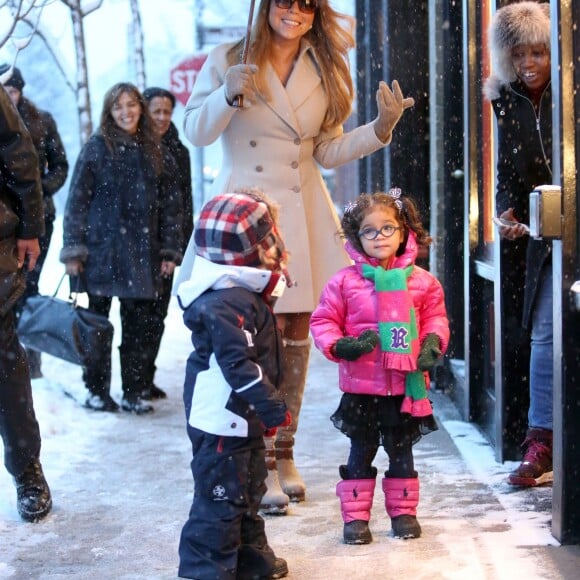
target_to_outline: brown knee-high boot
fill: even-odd
[[[260,510],[262,513],[274,515],[285,515],[289,504],[289,499],[282,489],[279,480],[276,462],[275,447],[275,436],[273,437],[264,437],[265,447],[265,457],[268,474],[265,483],[267,488],[266,492],[261,501]]]
[[[304,340],[296,341],[286,339],[284,349],[284,380],[280,390],[280,395],[284,400],[292,416],[292,425],[278,429],[275,446],[278,473],[283,490],[292,502],[304,501],[306,489],[304,482],[297,469],[294,461],[293,450],[305,386],[311,347],[311,342],[309,338]]]

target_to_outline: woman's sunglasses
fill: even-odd
[[[274,0],[275,4],[278,8],[285,9],[289,9],[297,1],[300,11],[306,14],[313,14],[317,8],[317,4],[316,0]]]

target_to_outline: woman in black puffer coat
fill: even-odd
[[[485,82],[484,94],[491,101],[498,123],[498,149],[496,210],[499,217],[529,224],[529,194],[538,186],[552,183],[551,155],[552,151],[551,72],[549,4],[526,1],[499,8],[493,19],[489,36],[494,75]],[[529,367],[530,404],[528,414],[528,430],[523,446],[524,456],[521,465],[510,474],[508,481],[511,485],[534,486],[552,480],[553,335],[552,262],[550,241],[529,238],[524,227],[517,223],[511,226],[500,226],[502,267],[506,273],[503,292],[510,300],[510,312],[521,314],[523,328],[531,331],[531,351]],[[516,334],[505,317],[506,331],[511,338]],[[523,351],[513,344],[515,358]],[[522,285],[524,289],[522,305],[521,296]]]
[[[81,275],[84,288],[88,292],[90,309],[108,316],[113,296],[119,297],[123,337],[120,352],[123,393],[122,409],[139,414],[152,411],[154,407],[142,401],[141,394],[146,378],[149,362],[155,355],[155,336],[151,330],[153,309],[160,290],[163,276],[170,276],[181,257],[181,220],[179,196],[171,175],[176,171],[158,140],[141,93],[131,83],[118,83],[106,93],[99,129],[83,147],[75,166],[65,212],[64,227],[64,242],[60,257],[71,276]],[[84,370],[84,380],[89,393],[86,405],[96,410],[115,411],[119,407],[110,395],[111,364],[110,352],[107,360],[94,360]]]

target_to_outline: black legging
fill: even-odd
[[[396,478],[409,478],[416,477],[416,473],[414,470],[414,462],[412,450],[412,443],[409,438],[405,438],[401,441],[396,443],[389,443],[385,445],[385,450],[389,458],[389,469],[385,476]],[[366,442],[359,441],[351,438],[351,445],[349,457],[347,465],[348,479],[364,479],[372,477],[372,463],[378,451],[379,445],[374,443],[370,444]]]

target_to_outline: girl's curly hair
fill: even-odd
[[[365,253],[361,243],[359,235],[360,227],[365,217],[378,207],[386,209],[390,208],[394,210],[399,224],[404,229],[404,240],[395,254],[399,257],[405,250],[409,230],[415,232],[417,243],[422,246],[430,246],[432,239],[421,223],[419,210],[411,198],[400,196],[400,190],[392,189],[387,192],[363,193],[355,200],[346,205],[341,222],[341,236],[346,239],[361,253]]]

